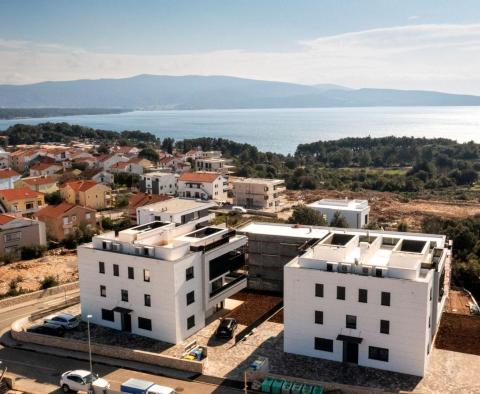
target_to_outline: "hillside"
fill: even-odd
[[[364,106],[453,106],[480,105],[480,97],[476,96],[450,94],[426,91],[408,91],[385,89],[350,89],[342,86],[327,84],[311,86],[298,84],[220,76],[166,76],[140,75],[130,78],[45,82],[27,85],[0,85],[0,108],[106,108],[151,110],[156,109],[218,109],[251,108],[347,107]]]

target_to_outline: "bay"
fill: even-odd
[[[460,142],[475,141],[480,143],[480,107],[364,107],[358,108],[270,109],[214,110],[142,111],[136,111],[118,114],[69,116],[61,117],[0,120],[0,131],[16,123],[35,124],[46,122],[64,122],[115,131],[132,130],[139,130],[152,132],[160,138],[172,137],[178,140],[186,138],[209,137],[225,138],[255,145],[261,150],[282,153],[294,153],[298,144],[324,140],[340,139],[346,137],[360,137],[369,136],[376,137],[394,135],[434,138],[439,137],[454,139]]]

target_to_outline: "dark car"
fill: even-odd
[[[27,329],[28,333],[29,332],[48,335],[61,337],[65,334],[65,330],[62,326],[50,323],[45,323],[42,325],[35,325]]]
[[[214,335],[218,338],[232,338],[235,330],[237,326],[237,322],[235,319],[231,318],[226,318],[222,320],[221,320],[220,324],[217,329]]]

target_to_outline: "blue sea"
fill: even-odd
[[[463,142],[473,140],[480,143],[480,107],[370,107],[363,108],[273,109],[209,110],[149,111],[137,111],[118,114],[73,116],[14,120],[0,120],[0,131],[15,123],[35,124],[45,122],[64,122],[83,125],[95,128],[119,131],[128,130],[139,130],[152,132],[160,138],[172,137],[176,140],[199,137],[221,137],[255,145],[261,150],[293,154],[298,144],[324,140],[338,139],[343,137],[386,136],[444,137]]]

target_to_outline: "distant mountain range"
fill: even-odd
[[[45,82],[27,85],[0,85],[0,107],[8,108],[105,108],[154,110],[165,109],[220,109],[267,108],[351,107],[396,106],[480,106],[480,96],[450,94],[431,91],[397,90],[389,89],[355,89],[329,84],[313,86],[289,83],[257,80],[222,76],[169,76],[139,75],[132,78],[65,81],[59,82]]]

